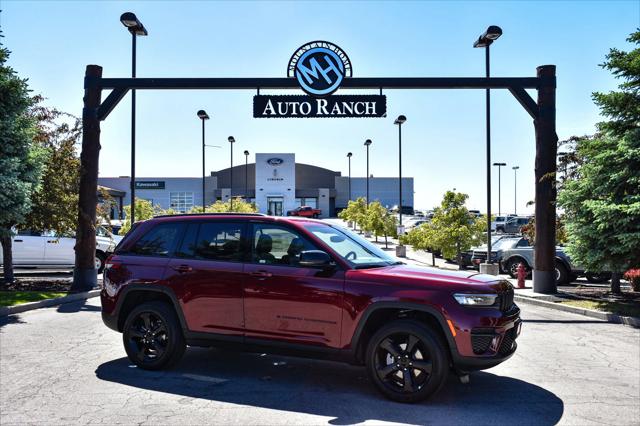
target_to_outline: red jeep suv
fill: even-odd
[[[107,326],[122,333],[126,352],[131,361],[141,368],[152,370],[167,368],[179,361],[187,346],[210,346],[339,360],[366,366],[370,379],[383,394],[396,401],[409,402],[421,400],[434,393],[442,386],[450,370],[465,377],[469,371],[490,368],[509,358],[515,351],[521,324],[511,284],[492,276],[463,272],[445,271],[405,265],[372,244],[344,228],[314,219],[273,217],[256,214],[202,214],[165,216],[141,222],[127,235],[107,262],[101,296],[103,320]]]

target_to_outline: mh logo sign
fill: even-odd
[[[329,96],[337,90],[345,77],[352,77],[352,72],[351,63],[346,53],[336,45],[332,43],[324,41],[315,41],[304,45],[297,50],[290,59],[288,69],[288,76],[296,78],[304,91],[311,96],[316,97],[322,97]]]

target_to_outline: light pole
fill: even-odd
[[[248,191],[248,158],[249,154],[250,154],[248,150],[244,150],[245,160],[245,199],[248,203],[249,202]]]
[[[499,217],[501,214],[501,167],[508,165],[505,163],[494,162],[493,165],[498,167],[499,177],[499,188],[498,192],[499,200]]]
[[[233,211],[233,145],[235,142],[235,140],[233,136],[228,136],[228,140],[230,144],[230,211]]]
[[[399,142],[399,205],[398,203],[399,209],[399,226],[402,227],[402,147],[401,143],[402,139],[401,136],[401,132],[402,124],[407,121],[405,115],[399,115],[395,121],[394,120],[394,125],[398,125],[398,129],[399,133],[398,132]]]
[[[348,188],[349,200],[350,202],[352,198],[351,185],[351,160],[352,154],[350,151],[347,155],[348,159]]]
[[[491,251],[491,157],[490,114],[490,89],[486,88],[486,161],[487,183],[487,264],[492,264]],[[489,26],[487,30],[474,42],[473,47],[478,48],[485,47],[485,60],[486,78],[489,79],[490,75],[490,45],[502,35],[502,30],[497,26]]]
[[[130,189],[131,195],[130,222],[132,225],[135,221],[135,136],[136,114],[136,93],[135,89],[131,89],[132,99],[131,122],[131,178]],[[123,25],[128,29],[132,36],[132,78],[136,78],[136,36],[147,36],[148,32],[142,23],[138,19],[134,13],[126,12],[121,15],[120,20]]]
[[[514,214],[517,215],[517,171],[519,168],[519,166],[513,166],[512,168],[514,171]]]
[[[210,118],[207,113],[203,110],[199,110],[196,115],[201,119],[202,127],[202,202],[203,214],[205,210],[205,120],[209,120]]]
[[[369,147],[372,143],[371,139],[367,139],[364,144],[366,147],[366,200],[367,206],[369,203]]]

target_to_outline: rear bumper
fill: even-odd
[[[104,324],[109,328],[115,331],[120,331],[118,328],[118,320],[117,316],[113,315],[111,315],[103,311],[102,312],[102,319]]]

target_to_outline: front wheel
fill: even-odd
[[[95,269],[99,272],[97,273],[102,273],[104,270],[105,263],[106,257],[103,253],[99,252],[96,252],[95,259]]]
[[[522,262],[525,268],[526,277],[530,272],[530,268],[528,264],[523,260],[519,258],[515,258],[513,259],[509,259],[506,263],[505,268],[506,266],[506,271],[513,279],[517,279],[518,275],[518,265]]]
[[[380,392],[390,399],[399,402],[414,402],[426,399],[438,391],[445,382],[448,372],[448,359],[446,345],[434,331],[420,323],[412,320],[396,320],[385,326],[375,333],[369,342],[366,355],[366,362],[368,374]]]
[[[131,311],[126,320],[123,331],[123,342],[129,359],[138,367],[149,370],[158,370],[171,367],[180,360],[186,348],[185,342],[178,318],[171,306],[163,302],[150,302],[142,304]]]
[[[569,283],[570,281],[570,277],[569,272],[566,267],[562,264],[558,262],[556,262],[555,266],[556,280],[557,284],[561,285],[565,285]]]

